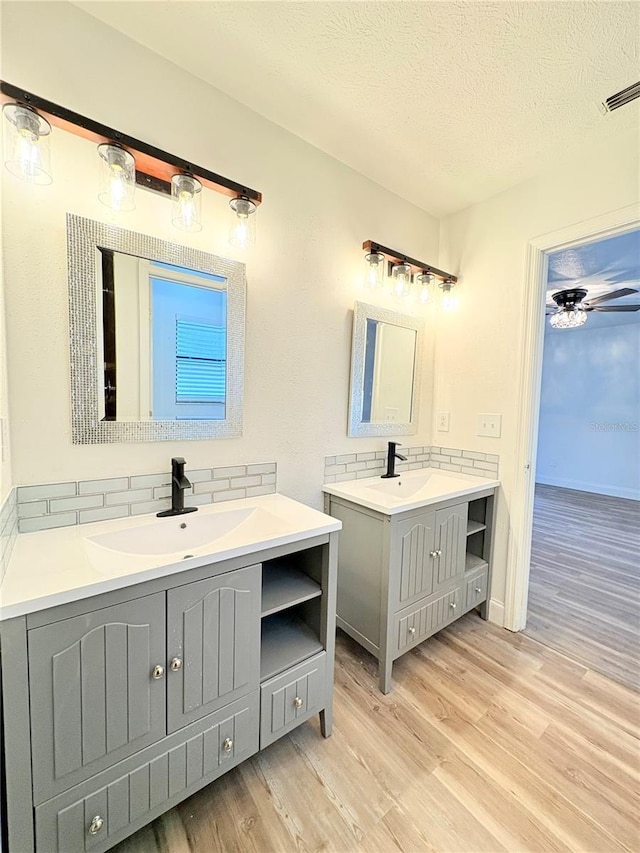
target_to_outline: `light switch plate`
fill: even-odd
[[[448,410],[447,412],[439,412],[437,418],[437,431],[444,432],[449,432],[449,414]]]
[[[501,414],[493,413],[479,413],[477,416],[477,436],[500,437],[501,433]]]

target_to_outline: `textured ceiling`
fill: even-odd
[[[640,101],[604,117],[598,108],[602,100],[639,79],[640,4],[636,2],[493,2],[367,2],[195,2],[191,0],[108,2],[77,2],[81,8],[386,187],[439,216],[492,195],[544,170],[552,159],[566,154],[588,137],[602,137],[638,126]]]

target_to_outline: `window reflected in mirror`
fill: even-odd
[[[98,350],[103,353],[104,368],[99,393],[100,419],[108,421],[224,420],[226,416],[227,360],[227,293],[225,277],[98,247],[102,298],[98,303],[98,313],[103,316],[97,327],[103,335]]]

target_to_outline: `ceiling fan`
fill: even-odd
[[[552,294],[552,298],[558,308],[554,311],[547,311],[547,316],[550,316],[549,324],[555,328],[573,328],[581,326],[586,322],[588,312],[594,311],[605,312],[627,312],[640,310],[640,304],[603,305],[603,303],[636,293],[637,289],[623,288],[598,296],[585,302],[587,295],[587,290],[582,288],[571,288]]]

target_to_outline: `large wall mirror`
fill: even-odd
[[[354,309],[349,424],[349,436],[379,436],[416,434],[418,426],[420,379],[422,352],[423,322],[417,318],[356,301]]]
[[[230,438],[242,435],[242,413],[245,301],[245,265],[193,249],[69,214],[67,218],[73,443],[79,444],[186,439]]]

